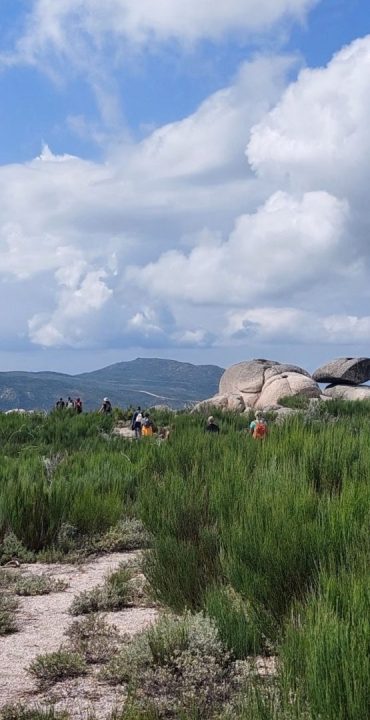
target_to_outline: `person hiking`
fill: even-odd
[[[147,411],[144,415],[142,422],[142,426],[141,431],[142,436],[153,436],[154,428],[153,423],[150,417],[148,412]]]
[[[213,416],[209,416],[207,421],[207,425],[206,426],[205,431],[211,433],[219,433],[220,431],[219,427],[214,421],[214,420]]]
[[[77,414],[81,414],[83,409],[82,406],[82,402],[80,398],[78,397],[75,402],[74,405],[75,410]]]
[[[99,413],[104,414],[110,414],[112,411],[112,406],[110,401],[106,396],[103,400],[103,402],[100,409],[99,408]]]
[[[69,395],[68,398],[66,405],[66,408],[69,409],[74,409],[74,403],[71,397]]]
[[[265,439],[267,435],[268,431],[267,423],[261,411],[257,411],[255,414],[255,419],[251,422],[249,427],[250,433],[254,439]]]
[[[134,413],[132,419],[131,429],[136,432],[135,433],[135,437],[137,438],[141,438],[143,416],[139,405],[137,409]]]
[[[62,397],[56,402],[56,409],[61,410],[63,410],[65,406],[65,403]]]

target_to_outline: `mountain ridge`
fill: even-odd
[[[12,371],[0,372],[0,410],[4,411],[15,408],[49,410],[53,407],[58,397],[81,396],[85,409],[90,410],[99,407],[103,396],[109,396],[113,405],[127,406],[141,404],[148,406],[156,404],[166,404],[176,409],[211,396],[217,392],[219,380],[224,370],[217,365],[196,365],[175,360],[156,358],[137,358],[133,360],[115,363],[94,371],[72,375],[50,371],[29,372],[25,371]],[[148,402],[151,397],[153,402]]]

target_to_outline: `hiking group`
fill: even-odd
[[[255,439],[262,439],[266,438],[268,432],[268,428],[267,423],[261,411],[257,411],[255,414],[255,419],[250,423],[249,428],[249,432],[251,436]],[[220,430],[219,425],[215,421],[213,416],[209,416],[207,422],[206,426],[205,428],[206,432],[219,434]]]
[[[135,434],[136,439],[147,436],[148,437],[152,436],[157,430],[147,411],[143,413],[139,405],[132,416],[131,423],[131,429]],[[266,438],[268,431],[267,423],[261,411],[256,411],[255,418],[249,425],[249,433],[255,439],[262,439]],[[78,414],[82,413],[82,402],[80,398],[74,400],[69,396],[67,401],[65,402],[62,397],[57,401],[55,406],[57,410],[73,410]],[[215,421],[213,416],[209,416],[204,430],[208,433],[220,434],[220,427]],[[98,412],[101,414],[111,414],[113,409],[110,400],[105,396]]]
[[[155,428],[153,423],[149,416],[149,412],[142,413],[141,407],[139,406],[132,416],[131,428],[135,433],[135,437],[139,438],[143,436],[151,436],[155,433]]]
[[[82,402],[79,397],[73,400],[69,395],[67,401],[64,401],[62,397],[57,401],[55,406],[57,410],[63,410],[65,409],[70,410],[74,410],[78,414],[82,413]]]

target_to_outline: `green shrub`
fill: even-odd
[[[73,622],[66,631],[70,646],[72,650],[85,658],[86,662],[90,664],[107,662],[116,652],[121,638],[118,630],[115,626],[110,624],[102,617],[98,615],[90,615],[82,620]]]
[[[296,609],[291,623],[287,630],[282,650],[286,686],[289,693],[291,689],[311,710],[314,717],[322,717],[326,720],[367,720],[369,711],[370,643],[370,582],[368,572],[357,576],[342,571],[337,577],[325,574],[321,579],[321,587],[317,597],[313,596],[306,605]]]
[[[82,592],[74,598],[70,608],[70,614],[75,615],[93,613],[101,611],[118,611],[133,604],[135,597],[135,587],[133,583],[132,569],[120,565],[119,569],[110,574],[107,578],[104,584]]]
[[[9,596],[2,594],[4,595],[0,595],[0,636],[10,634],[17,631],[17,626],[15,613],[17,609],[17,603],[15,599]]]
[[[38,655],[29,667],[29,672],[35,677],[43,683],[48,683],[66,680],[67,679],[85,675],[87,671],[87,666],[85,660],[80,654],[61,648],[55,652]]]
[[[14,586],[14,594],[21,596],[30,596],[45,595],[64,591],[68,586],[67,582],[61,579],[56,579],[44,574],[39,575],[33,574],[34,575],[21,576],[16,579]]]
[[[189,717],[210,719],[223,705],[236,695],[241,682],[234,665],[219,639],[216,627],[210,619],[201,614],[195,615],[186,614],[182,617],[164,616],[154,626],[134,637],[112,660],[103,672],[103,677],[110,682],[117,683],[128,682],[130,689],[130,700],[137,711],[153,713],[148,717],[166,718]]]
[[[294,396],[284,396],[278,400],[278,404],[285,407],[297,410],[305,410],[309,407],[310,403],[310,399],[304,396],[300,395]]]
[[[0,719],[3,720],[68,720],[69,717],[67,713],[54,711],[54,708],[30,708],[18,703],[17,705],[12,705],[6,706],[0,710]]]
[[[205,611],[216,623],[221,640],[231,653],[238,659],[244,659],[251,655],[263,654],[267,651],[266,642],[252,607],[248,604],[230,587],[213,587],[206,594],[204,602]]]
[[[13,532],[7,532],[0,544],[0,565],[4,565],[12,560],[16,560],[22,563],[29,563],[33,561],[34,557],[33,553],[26,549],[26,548],[14,534]]]
[[[92,544],[92,548],[97,552],[111,553],[116,552],[126,552],[149,547],[151,539],[149,534],[143,525],[141,521],[135,518],[128,518],[120,521],[117,525],[112,527],[104,534],[95,539]]]

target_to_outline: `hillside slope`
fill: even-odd
[[[180,408],[189,403],[210,397],[217,392],[219,381],[224,369],[211,365],[196,365],[170,360],[151,358],[138,358],[132,361],[117,363],[96,371],[75,375],[50,372],[29,373],[25,372],[0,372],[0,411],[20,407],[26,409],[39,409],[50,410],[58,397],[81,397],[86,409],[93,409],[99,406],[103,397],[108,395],[114,405],[124,406],[140,404],[147,407],[156,404],[166,404],[174,408]]]

